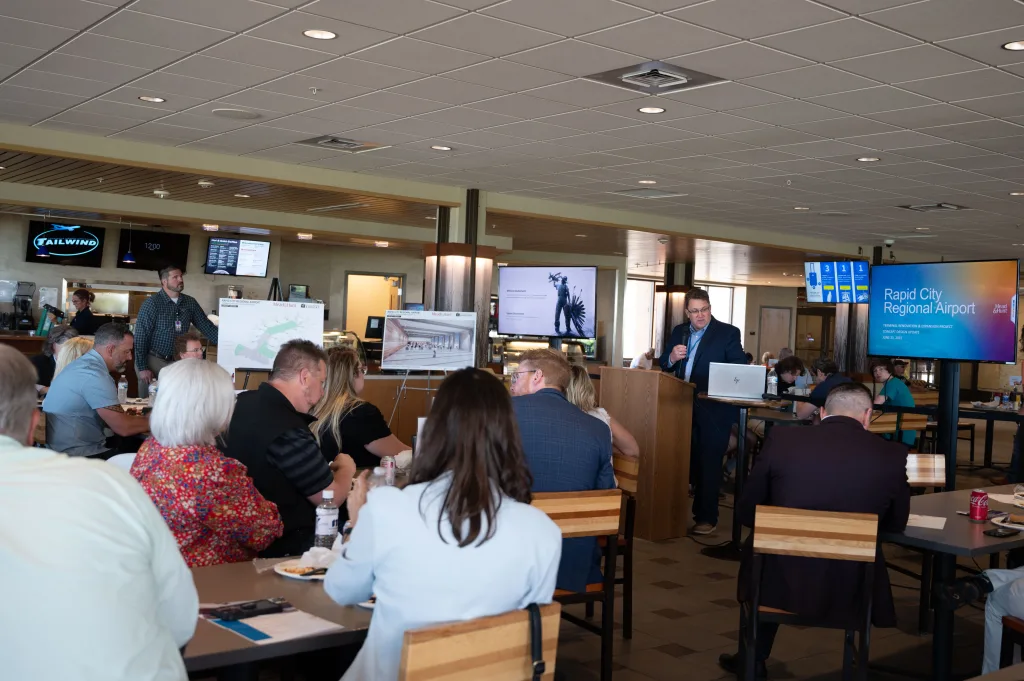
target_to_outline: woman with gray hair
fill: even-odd
[[[79,335],[78,331],[67,325],[54,325],[48,332],[45,343],[40,354],[31,357],[31,361],[37,372],[37,389],[40,394],[46,394],[55,374],[56,359],[60,348],[66,341]]]
[[[186,359],[165,367],[160,373],[160,388],[150,418],[151,435],[141,447],[131,467],[131,473],[146,491],[170,528],[189,567],[196,567],[251,560],[283,533],[283,525],[276,506],[259,495],[243,464],[222,454],[215,446],[215,437],[227,429],[234,411],[235,393],[229,374],[215,363],[197,359]]]

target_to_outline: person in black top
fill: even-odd
[[[327,378],[324,397],[314,408],[313,414],[317,421],[310,427],[319,442],[321,451],[327,461],[332,461],[342,452],[352,457],[357,468],[370,468],[378,466],[381,458],[385,456],[395,456],[411,449],[392,434],[388,425],[378,408],[358,397],[364,386],[366,370],[355,350],[347,348],[337,348],[328,353]]]
[[[774,367],[778,378],[778,394],[783,394],[791,388],[795,386],[797,380],[803,373],[805,369],[802,361],[793,354],[779,360]]]
[[[796,411],[797,416],[801,418],[808,418],[814,416],[824,406],[829,393],[834,387],[840,384],[851,382],[850,378],[838,373],[838,365],[832,360],[825,358],[819,358],[813,362],[810,368],[811,377],[815,385],[808,398],[810,402],[801,402],[797,404]]]
[[[95,294],[86,289],[78,289],[73,294],[71,300],[73,305],[77,311],[76,315],[69,325],[81,335],[94,335],[96,331],[101,324],[95,317],[90,309],[90,305],[95,299]]]
[[[56,357],[61,345],[68,340],[79,335],[79,332],[67,325],[53,325],[49,331],[41,353],[29,358],[37,372],[37,385],[44,387],[41,393],[45,394],[51,383],[54,375],[56,363]]]

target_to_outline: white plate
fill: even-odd
[[[375,608],[375,600],[369,600],[367,601],[361,602],[357,604],[359,608],[360,607],[366,609],[371,609],[371,610]]]
[[[323,581],[326,575],[305,576],[288,572],[283,568],[293,567],[297,567],[301,560],[296,558],[278,563],[274,565],[274,571],[278,574],[288,578],[303,581]]]
[[[1000,516],[991,519],[991,522],[997,526],[1024,531],[1024,524],[1020,524],[1010,523],[1008,516]]]

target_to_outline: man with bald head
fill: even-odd
[[[879,519],[879,531],[903,531],[909,518],[910,492],[906,474],[907,451],[901,444],[883,439],[867,430],[872,418],[872,396],[861,383],[841,383],[828,393],[819,426],[773,428],[747,481],[736,509],[744,526],[756,528],[756,506],[761,505],[808,510],[875,514]],[[859,610],[860,563],[766,555],[759,603],[835,625],[849,622]],[[875,627],[893,627],[896,623],[891,589],[881,553],[876,556],[872,619]],[[767,661],[779,625],[762,623],[757,632],[756,677],[765,678]],[[746,552],[740,568],[739,601],[748,600],[750,581],[750,551]],[[729,672],[739,668],[738,655],[722,655],[719,664]]]

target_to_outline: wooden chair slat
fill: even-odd
[[[618,483],[618,487],[625,492],[635,495],[637,491],[639,470],[639,459],[625,456],[616,451],[613,455],[613,468]]]
[[[916,454],[912,453],[907,456],[907,471],[908,481],[911,486],[918,487],[944,486],[946,482],[946,464],[944,455],[934,454]]]
[[[876,553],[878,517],[870,514],[829,512],[764,506],[758,506],[756,510],[753,546],[756,553],[812,557],[865,562],[874,561]]]
[[[619,533],[622,490],[614,489],[586,492],[564,493],[538,493],[533,495],[532,505],[544,511],[560,528],[564,538],[610,535]]]

